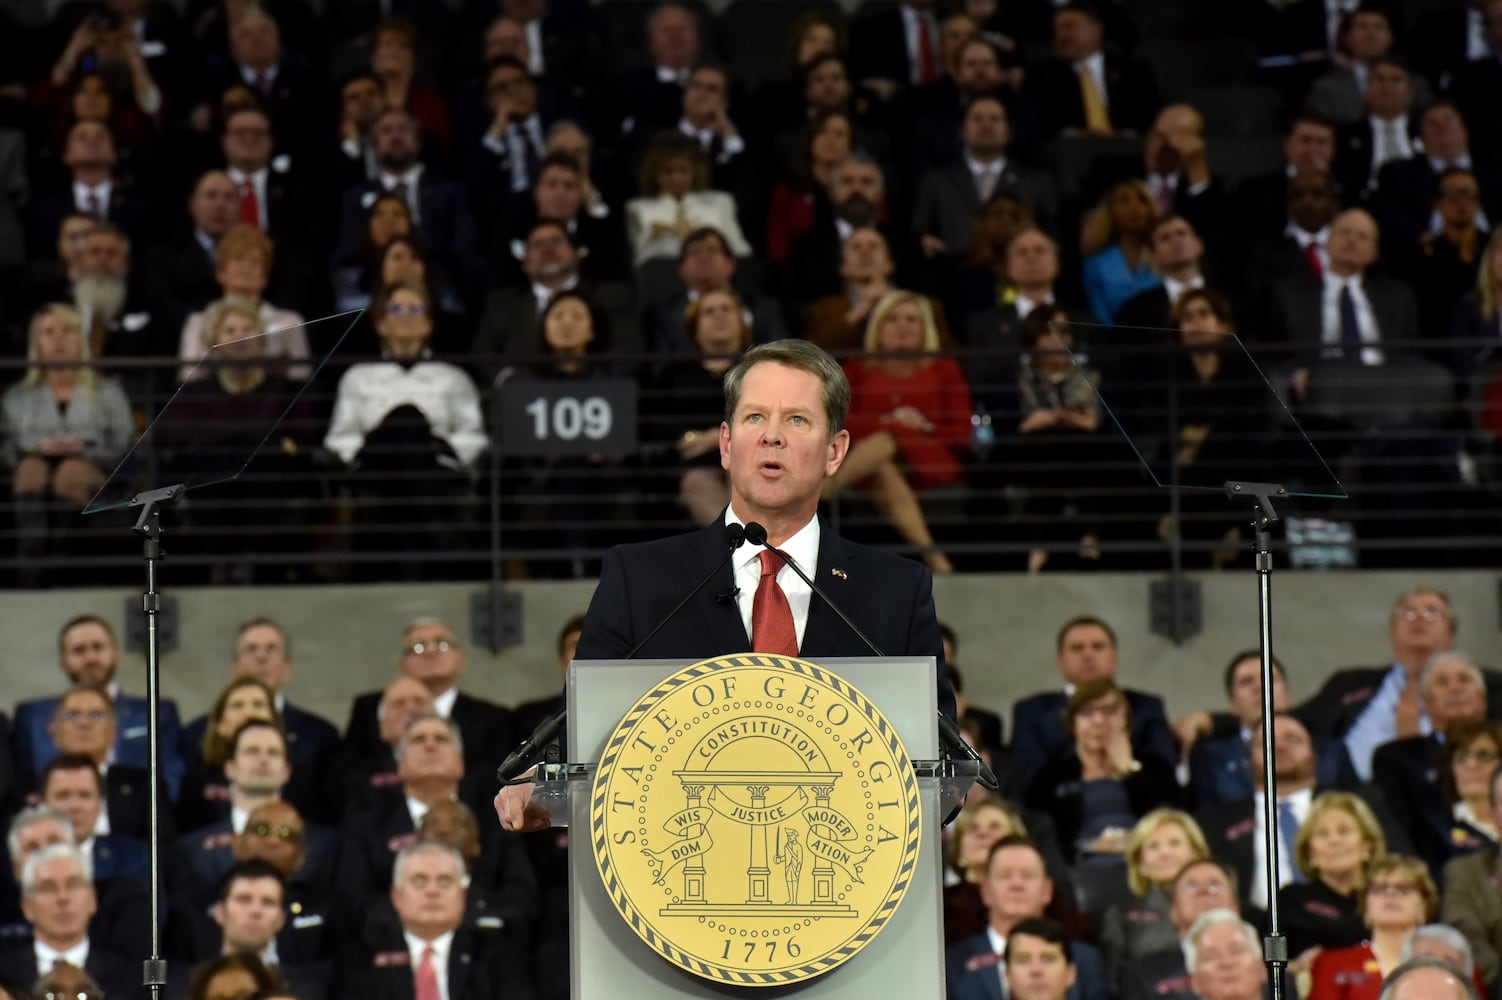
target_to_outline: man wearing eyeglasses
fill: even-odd
[[[1377,747],[1393,739],[1433,733],[1434,727],[1424,708],[1417,679],[1424,665],[1435,654],[1454,649],[1458,625],[1448,595],[1434,588],[1420,587],[1401,595],[1391,611],[1389,626],[1392,660],[1388,666],[1346,669],[1334,673],[1316,695],[1296,711],[1314,732],[1343,738],[1359,776],[1366,782],[1372,779],[1372,759]],[[1489,719],[1502,718],[1502,675],[1485,670]]]
[[[463,772],[463,741],[455,723],[435,715],[417,716],[409,722],[397,750],[398,772],[401,778],[400,795],[348,821],[339,860],[337,884],[341,891],[357,902],[377,898],[390,887],[392,858],[404,847],[416,841],[426,812],[438,802],[458,800]]]
[[[433,698],[435,715],[453,721],[459,728],[465,750],[464,764],[467,771],[492,769],[514,742],[511,713],[497,704],[459,691],[458,683],[466,665],[466,653],[450,628],[436,618],[421,618],[413,622],[402,632],[400,672],[424,684]],[[369,692],[356,697],[345,735],[345,750],[356,760],[377,755],[385,745],[381,739],[378,707],[383,693]]]
[[[102,688],[78,686],[58,700],[47,732],[60,756],[87,758],[98,772],[103,798],[96,828],[77,830],[81,838],[93,833],[123,835],[144,841],[148,836],[149,821],[148,812],[149,774],[145,768],[110,761],[116,742],[115,706]],[[162,820],[165,825],[164,837],[170,838],[174,833],[166,785],[161,788]],[[45,784],[50,762],[39,777],[38,791]]]
[[[1147,1000],[1154,997],[1163,1000],[1197,1000],[1191,984],[1184,944],[1188,931],[1200,916],[1215,909],[1239,913],[1237,878],[1232,870],[1218,861],[1209,858],[1191,862],[1182,868],[1173,881],[1170,914],[1179,942],[1175,947],[1134,958],[1123,966],[1118,986],[1121,1000]]]
[[[377,709],[380,744],[376,752],[360,758],[349,744],[343,745],[337,754],[329,790],[341,818],[357,814],[398,796],[401,780],[397,771],[396,750],[408,722],[417,716],[434,714],[434,700],[427,686],[411,677],[403,675],[390,683],[382,693]]]
[[[111,749],[111,762],[143,768],[148,767],[148,701],[122,693],[115,678],[119,663],[119,649],[114,630],[106,620],[90,613],[76,616],[64,624],[58,635],[59,666],[72,685],[102,686],[113,702],[117,724],[114,745]],[[18,704],[15,714],[14,748],[16,775],[21,787],[33,787],[37,773],[58,751],[48,730],[59,698],[41,698]],[[173,796],[179,787],[185,769],[177,750],[180,724],[176,702],[161,699],[158,726],[162,773]]]
[[[286,734],[292,775],[286,795],[303,814],[320,822],[332,823],[337,817],[331,798],[322,787],[339,745],[339,735],[335,726],[321,717],[290,702],[284,690],[294,675],[291,640],[281,626],[269,618],[257,617],[239,625],[233,647],[229,677],[249,674],[264,682],[274,695],[276,708]],[[190,721],[183,731],[183,745],[200,746],[208,724],[207,714]]]
[[[405,846],[397,855],[392,867],[389,898],[399,920],[399,930],[367,922],[361,953],[350,951],[336,975],[334,997],[364,1000],[489,1000],[498,997],[532,1000],[532,963],[523,957],[511,931],[482,938],[463,922],[469,881],[461,854],[449,845],[426,841]]]
[[[130,995],[139,988],[139,966],[94,944],[89,937],[89,922],[98,907],[86,857],[75,848],[60,843],[39,850],[28,859],[22,873],[22,911],[32,927],[32,941],[0,951],[0,976],[31,984],[61,961],[87,971],[108,994]]]
[[[248,830],[250,817],[256,810],[279,800],[290,776],[285,736],[277,725],[263,720],[250,720],[235,733],[231,755],[224,767],[230,790],[230,817],[182,836],[177,842],[176,856],[180,863],[168,870],[168,877],[176,888],[190,890],[215,886],[235,861],[235,838]],[[302,867],[307,879],[322,886],[331,882],[337,846],[336,836],[330,829],[314,824],[305,833],[306,859]]]

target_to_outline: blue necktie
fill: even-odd
[[[1362,364],[1363,343],[1353,295],[1349,282],[1342,285],[1339,297],[1340,329],[1340,341],[1343,361],[1348,364]]]
[[[1277,805],[1277,817],[1279,837],[1283,844],[1284,851],[1291,862],[1291,870],[1287,873],[1291,882],[1304,883],[1307,879],[1294,861],[1295,853],[1294,847],[1299,829],[1299,822],[1289,801],[1280,801]]]

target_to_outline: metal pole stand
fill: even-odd
[[[1261,657],[1263,772],[1263,829],[1268,922],[1268,933],[1264,939],[1264,960],[1268,970],[1271,1000],[1283,1000],[1283,974],[1288,962],[1287,940],[1281,933],[1278,894],[1280,884],[1277,833],[1277,797],[1275,767],[1272,636],[1271,631],[1271,577],[1273,566],[1270,544],[1270,525],[1279,519],[1272,500],[1287,498],[1287,490],[1279,484],[1232,481],[1225,483],[1226,494],[1233,500],[1253,503],[1253,520],[1255,567],[1258,578],[1259,644]]]
[[[161,956],[160,898],[161,882],[159,849],[160,771],[158,724],[160,698],[160,659],[158,621],[161,609],[161,597],[157,590],[157,565],[163,556],[161,545],[160,508],[174,504],[186,487],[180,484],[136,494],[130,506],[142,508],[132,531],[142,537],[146,572],[146,587],[143,597],[143,607],[146,617],[146,642],[148,677],[148,742],[149,746],[148,847],[150,894],[150,955],[143,963],[142,982],[154,1000],[158,1000],[167,982],[167,963]]]

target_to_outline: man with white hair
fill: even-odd
[[[458,684],[467,664],[466,652],[452,630],[438,618],[426,617],[415,620],[403,630],[399,663],[402,675],[416,679],[427,688],[433,700],[433,714],[456,723],[466,751],[465,770],[493,769],[515,743],[510,712],[497,704],[459,691]],[[382,691],[373,691],[359,695],[354,702],[344,741],[347,752],[356,760],[378,755],[384,746],[378,714]]]
[[[1418,675],[1418,689],[1432,729],[1429,733],[1396,739],[1377,748],[1372,760],[1372,780],[1382,791],[1388,803],[1400,803],[1404,806],[1402,819],[1418,854],[1435,865],[1456,853],[1452,839],[1455,830],[1459,828],[1453,810],[1434,778],[1441,763],[1444,735],[1455,723],[1467,720],[1485,721],[1487,714],[1487,697],[1485,676],[1468,655],[1455,649],[1438,652],[1427,660]]]
[[[1262,959],[1260,935],[1254,927],[1230,909],[1216,909],[1201,915],[1190,928],[1184,943],[1193,988],[1202,1000],[1263,1000],[1267,971]]]
[[[1444,960],[1430,957],[1420,957],[1405,962],[1392,971],[1383,984],[1379,1000],[1478,1000],[1478,992]]]
[[[489,1000],[494,997],[532,997],[532,962],[525,959],[509,931],[493,935],[487,932],[482,945],[476,931],[464,922],[469,880],[462,855],[450,845],[425,840],[405,846],[396,856],[390,871],[390,900],[400,927],[379,926],[385,922],[367,922],[363,956],[351,952],[333,980],[341,984],[341,996],[376,997],[385,1000]]]
[[[0,975],[18,982],[31,983],[62,961],[85,970],[108,992],[126,996],[139,987],[136,965],[91,943],[88,926],[99,905],[86,856],[69,844],[52,844],[37,851],[28,858],[22,870],[22,911],[32,927],[32,941],[0,952]]]
[[[1455,928],[1443,923],[1433,923],[1421,926],[1410,937],[1402,949],[1401,961],[1406,962],[1414,958],[1427,957],[1444,961],[1467,978],[1473,977],[1475,971],[1471,947],[1463,934]]]

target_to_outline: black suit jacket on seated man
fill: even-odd
[[[725,523],[723,518],[696,532],[660,540],[617,547],[606,554],[599,583],[588,610],[576,654],[576,659],[623,659],[719,562],[725,565],[636,655],[641,658],[703,658],[752,650],[736,602],[716,599],[736,587],[732,563],[726,562]],[[888,655],[934,655],[937,662],[939,709],[952,719],[955,714],[955,699],[946,677],[929,570],[921,564],[842,539],[826,524],[821,524],[818,563],[805,571],[881,650]],[[812,596],[799,657],[870,656],[871,650],[817,594]]]

